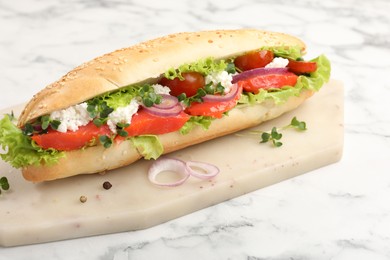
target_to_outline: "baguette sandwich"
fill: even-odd
[[[0,122],[0,144],[2,148],[1,157],[15,168],[21,168],[24,178],[29,181],[38,182],[58,179],[81,174],[97,173],[128,165],[140,159],[155,159],[164,154],[260,124],[295,108],[320,89],[330,76],[330,64],[324,54],[310,61],[304,61],[305,45],[301,40],[286,34],[249,29],[235,30],[205,31],[174,34],[152,40],[106,54],[77,67],[35,95],[16,120],[13,114],[6,114]]]

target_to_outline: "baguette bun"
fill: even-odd
[[[142,43],[101,56],[76,68],[37,94],[33,98],[26,106],[19,118],[18,126],[21,127],[28,122],[38,117],[85,101],[98,95],[129,85],[142,82],[155,82],[168,69],[209,57],[220,59],[239,55],[243,53],[259,49],[264,46],[299,46],[304,53],[306,47],[301,40],[285,34],[255,30],[225,30],[221,31],[207,31],[192,33],[183,33],[175,34]],[[65,156],[55,165],[28,166],[22,169],[23,177],[30,181],[37,182],[62,178],[82,174],[96,173],[124,166],[136,161],[142,157],[130,140],[119,143],[115,143],[109,148],[104,148],[101,144],[83,149],[65,152]],[[287,102],[281,105],[277,105],[272,101],[268,101],[252,106],[236,107],[230,111],[229,115],[214,121],[208,130],[204,130],[199,127],[192,130],[189,134],[183,135],[177,132],[160,135],[159,138],[164,148],[164,154],[247,128],[255,126],[266,120],[272,119],[299,106],[304,100],[312,95],[312,91],[303,91],[299,97],[290,97]]]

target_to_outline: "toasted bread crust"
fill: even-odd
[[[18,126],[21,127],[30,121],[42,115],[80,103],[98,95],[129,85],[141,82],[155,80],[163,73],[169,69],[204,58],[211,57],[218,59],[237,55],[267,46],[299,46],[304,52],[305,44],[300,40],[287,34],[257,30],[241,29],[243,30],[226,30],[193,32],[177,33],[138,44],[128,48],[123,48],[96,58],[77,67],[35,95],[25,108],[19,118]]]

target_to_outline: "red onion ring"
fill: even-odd
[[[232,83],[236,83],[239,81],[245,80],[256,76],[266,75],[273,74],[284,74],[288,72],[288,68],[255,68],[257,69],[248,70],[234,76],[233,77]]]
[[[149,169],[148,174],[148,178],[150,182],[156,185],[161,186],[170,187],[174,187],[178,186],[182,184],[191,176],[201,179],[210,179],[216,176],[220,172],[219,168],[211,164],[202,162],[192,161],[183,162],[182,160],[170,158],[159,158],[153,163]],[[167,171],[175,172],[182,175],[182,178],[176,181],[170,183],[160,182],[155,179],[160,174]],[[195,170],[190,167],[196,167],[204,171],[205,173]]]
[[[154,104],[153,106],[160,109],[168,109],[172,108],[176,105],[177,105],[179,101],[178,101],[177,97],[165,94],[159,94],[162,96],[162,100],[160,104]]]
[[[176,159],[165,158],[163,159],[159,159],[155,161],[149,169],[148,174],[148,179],[154,184],[159,186],[174,187],[180,185],[186,181],[189,177],[190,175],[188,171],[186,169],[186,165],[183,161]],[[156,179],[157,176],[164,171],[170,171],[178,173],[184,176],[180,179],[174,182],[170,183],[166,183],[158,182]]]
[[[208,94],[201,98],[205,101],[210,102],[217,102],[228,101],[234,98],[236,95],[239,89],[237,84],[233,84],[231,88],[230,92],[224,95],[212,95]]]
[[[150,113],[157,116],[165,117],[176,116],[182,112],[183,108],[181,104],[179,103],[177,98],[173,96],[162,94],[162,100],[160,104],[154,104],[153,106],[149,107],[142,105],[145,110]]]
[[[169,109],[162,109],[154,107],[155,106],[149,107],[143,106],[146,111],[154,115],[164,117],[176,116],[180,114],[183,110],[183,107],[179,104],[178,104],[173,107]]]
[[[185,165],[187,170],[192,176],[202,179],[210,179],[216,176],[219,172],[219,168],[214,165],[208,163],[193,161],[187,161]],[[202,173],[198,171],[193,169],[196,167],[206,172]]]

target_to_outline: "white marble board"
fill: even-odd
[[[283,131],[283,147],[275,148],[268,144],[259,144],[259,138],[249,134],[247,130],[198,145],[168,155],[185,160],[195,160],[213,163],[221,169],[221,173],[212,181],[202,181],[192,178],[181,186],[173,188],[161,188],[150,183],[147,178],[147,170],[152,162],[142,160],[130,166],[111,171],[104,175],[97,174],[72,177],[66,179],[36,184],[25,181],[17,170],[13,169],[4,162],[0,162],[0,169],[8,178],[11,185],[10,191],[0,197],[0,246],[11,246],[37,243],[147,228],[278,182],[335,162],[341,158],[343,146],[343,87],[341,82],[333,80],[299,108],[274,120],[263,124],[256,128],[263,131],[268,131],[274,126],[280,127],[288,124],[294,116],[307,123],[308,131],[300,132],[291,129]],[[108,191],[102,188],[103,181],[109,181],[113,186]],[[87,196],[87,202],[81,204],[79,196]],[[7,108],[3,113],[11,111]],[[17,112],[19,108],[12,108]]]

